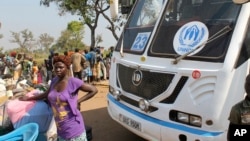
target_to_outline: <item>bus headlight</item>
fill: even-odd
[[[202,125],[202,118],[200,116],[191,114],[189,113],[185,113],[180,111],[172,110],[171,110],[169,114],[169,116],[170,120],[181,123],[187,124],[192,126],[201,127]]]
[[[196,116],[190,115],[190,124],[196,126],[201,127],[201,118]]]
[[[119,90],[115,90],[117,91],[114,91],[113,96],[114,94],[114,98],[118,101],[120,100],[121,92]]]
[[[115,90],[113,87],[109,86],[109,91],[114,97],[118,102],[120,100],[121,92],[119,90]]]
[[[189,121],[189,115],[184,113],[179,112],[178,111],[177,116],[178,121],[185,122],[183,123],[188,123]]]
[[[139,102],[139,106],[141,110],[146,112],[150,109],[149,108],[150,105],[148,101],[144,99],[140,99]]]

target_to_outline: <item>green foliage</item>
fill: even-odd
[[[82,22],[77,21],[73,21],[69,23],[68,22],[67,30],[72,31],[70,32],[82,34],[83,31],[84,33],[84,26]]]
[[[35,53],[33,59],[34,57],[34,61],[36,61],[38,65],[44,64],[44,59],[47,59],[48,58],[48,54],[46,53]]]
[[[61,35],[57,41],[57,42],[53,47],[54,50],[64,50],[62,51],[75,50],[73,49],[78,48],[80,49],[85,47],[85,45],[82,41],[83,37],[83,31],[74,32],[70,30],[63,30],[65,31],[61,32]]]

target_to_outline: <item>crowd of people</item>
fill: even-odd
[[[111,47],[109,53],[104,57],[100,50],[101,49],[97,47],[95,48],[90,48],[89,50],[85,49],[86,50],[80,50],[76,47],[74,51],[66,51],[62,54],[71,61],[70,72],[69,72],[71,76],[73,76],[83,80],[84,81],[90,83],[94,82],[98,82],[102,80],[106,80],[109,79],[109,72],[113,50],[113,47]],[[44,59],[44,63],[46,67],[47,73],[46,81],[49,82],[53,77],[53,57],[61,54],[57,53],[56,53],[52,51],[48,57],[48,59]]]
[[[22,76],[24,76],[24,78],[30,80],[33,84],[44,83],[46,82],[46,80],[42,80],[42,74],[43,76],[46,72],[46,70],[45,66],[41,65],[38,65],[37,61],[33,60],[33,57],[27,55],[27,54],[12,52],[9,54],[1,54],[0,57],[0,76],[3,77],[8,76],[14,80],[18,81],[18,79]]]
[[[55,75],[54,76],[53,63],[53,57],[61,54],[53,51],[50,51],[48,58],[44,59],[44,62],[39,64],[34,58],[25,54],[20,53],[12,52],[8,54],[0,54],[0,76],[8,74],[12,75],[13,79],[17,81],[22,75],[27,79],[34,84],[44,83],[49,84],[52,79]],[[70,75],[78,78],[84,81],[89,83],[96,82],[109,79],[109,72],[112,54],[114,48],[112,47],[109,48],[109,53],[104,56],[101,52],[100,47],[94,47],[89,49],[81,50],[76,47],[74,51],[65,51],[62,55],[66,56],[71,62]]]
[[[14,80],[18,80],[22,76],[29,80],[34,84],[45,83],[49,83],[54,76],[53,63],[53,57],[61,54],[56,52],[51,51],[48,58],[44,59],[44,62],[39,64],[33,57],[20,53],[12,52],[8,54],[0,54],[0,75],[2,76],[5,74],[11,74]],[[102,80],[106,80],[109,79],[109,72],[112,54],[114,48],[112,47],[109,48],[109,53],[103,56],[99,47],[94,47],[89,49],[81,50],[77,48],[73,51],[66,51],[62,54],[66,57],[71,60],[70,75],[81,79],[86,82],[91,83],[98,82]]]

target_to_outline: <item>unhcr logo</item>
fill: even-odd
[[[179,29],[176,34],[174,38],[174,44],[173,42],[174,48],[177,54],[182,55],[191,51],[200,45],[205,41],[208,39],[208,30],[205,24],[195,21],[186,24]],[[204,46],[190,54],[191,55],[192,55],[200,51]]]

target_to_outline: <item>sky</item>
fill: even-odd
[[[27,29],[33,33],[35,39],[37,39],[41,34],[46,33],[53,37],[57,40],[61,33],[61,32],[67,28],[67,24],[72,21],[77,20],[77,22],[80,17],[69,14],[62,16],[58,15],[59,11],[56,5],[51,5],[50,7],[40,6],[40,0],[0,0],[0,21],[1,25],[0,32],[3,36],[0,40],[0,47],[4,47],[5,51],[9,49],[17,48],[19,46],[15,43],[9,43],[12,38],[11,31],[18,33],[23,30]],[[107,50],[111,46],[116,46],[116,41],[113,37],[110,31],[105,28],[108,24],[102,17],[99,21],[97,30],[96,31],[96,35],[101,35],[103,40],[99,45],[105,47]],[[90,31],[86,25],[85,32],[83,41],[86,45],[90,45]]]

